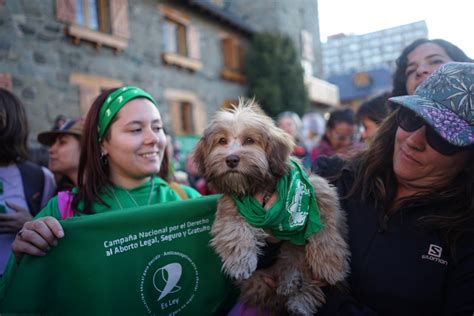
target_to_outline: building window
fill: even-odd
[[[173,133],[177,135],[184,136],[195,135],[197,134],[194,119],[195,105],[192,100],[184,98],[185,99],[178,99],[170,101],[171,124]]]
[[[181,105],[181,127],[182,133],[188,135],[195,134],[195,132],[193,120],[193,107],[191,103],[187,102],[183,102],[179,105]]]
[[[163,25],[163,44],[165,52],[170,53],[178,54],[182,56],[187,57],[188,55],[186,30],[186,26],[178,22],[168,19],[166,19]]]
[[[160,4],[159,8],[165,19],[162,25],[162,42],[163,52],[162,57],[164,62],[167,64],[173,65],[195,71],[202,69],[202,64],[200,61],[200,39],[198,30],[196,26],[192,25],[190,19],[183,13],[179,11]]]
[[[76,0],[76,24],[81,25],[93,30],[98,31],[105,33],[110,33],[109,16],[109,6],[106,0]]]
[[[71,73],[69,79],[70,83],[74,85],[79,86],[80,98],[80,109],[81,115],[85,116],[92,104],[94,100],[102,91],[123,86],[123,82],[110,78],[86,74],[80,73]]]
[[[127,45],[129,36],[128,21],[128,0],[56,0],[56,11],[57,19],[67,24],[66,29],[66,33],[73,38],[75,44],[79,44],[82,40],[86,40],[95,43],[97,48],[104,46],[108,46],[114,48],[119,51],[125,49]]]
[[[202,103],[195,93],[188,91],[168,89],[164,93],[166,101],[169,106],[169,113],[171,129],[174,134],[180,136],[198,135],[202,133],[206,124],[206,114]]]
[[[303,30],[301,32],[301,49],[302,59],[311,62],[315,61],[314,60],[313,39],[313,35],[309,31]]]
[[[227,34],[222,37],[222,48],[224,69],[222,70],[221,75],[222,78],[228,80],[240,82],[245,82],[245,78],[243,74],[245,53],[245,48],[240,40],[233,36]]]

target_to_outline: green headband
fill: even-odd
[[[130,86],[126,86],[121,88],[120,88],[110,94],[106,100],[102,105],[99,112],[98,123],[98,130],[99,140],[101,140],[105,134],[112,121],[115,116],[124,105],[131,100],[137,98],[146,98],[152,102],[156,107],[158,107],[156,102],[151,95],[146,92],[138,87]]]

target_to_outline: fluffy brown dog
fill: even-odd
[[[277,182],[290,169],[289,158],[294,144],[290,137],[275,125],[272,119],[266,115],[254,101],[239,101],[237,108],[220,110],[203,134],[195,150],[195,162],[206,180],[218,191],[224,193],[218,204],[215,220],[211,232],[213,236],[211,243],[222,260],[224,272],[238,281],[241,291],[241,302],[278,315],[286,309],[292,315],[313,315],[326,299],[319,286],[324,283],[334,284],[344,279],[349,270],[349,254],[348,247],[344,239],[347,229],[335,189],[319,176],[311,175],[310,180],[316,194],[323,229],[307,239],[306,245],[300,246],[283,241],[277,260],[271,267],[257,270],[258,256],[267,242],[272,239],[271,232],[251,225],[240,215],[231,194],[242,196],[270,196],[275,190]],[[275,280],[274,287],[269,280]]]

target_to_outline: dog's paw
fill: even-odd
[[[257,254],[251,254],[249,253],[241,257],[236,260],[231,261],[230,258],[224,262],[224,268],[227,274],[232,278],[238,280],[248,279],[256,269],[258,260]]]
[[[291,293],[286,304],[286,307],[290,315],[314,315],[317,311],[325,302],[325,297],[323,291],[314,283],[310,283],[304,282],[302,287],[300,291]]]
[[[317,310],[310,308],[298,300],[294,299],[290,299],[287,303],[287,310],[290,315],[301,316],[306,316],[313,315],[315,314]]]
[[[278,295],[288,296],[299,291],[301,291],[303,284],[303,280],[301,274],[297,273],[292,273],[292,275],[281,278],[281,280],[278,286],[277,291]]]

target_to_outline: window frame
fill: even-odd
[[[167,41],[166,28],[165,23],[175,26],[176,33],[171,35],[175,36],[176,47],[176,51],[166,51],[167,44],[169,43],[163,42],[163,51],[161,55],[162,59],[165,64],[172,65],[187,69],[193,71],[199,71],[204,66],[200,60],[199,44],[199,34],[195,26],[192,25],[188,16],[182,12],[161,4],[157,6],[160,13],[161,13],[165,21],[162,27],[163,37],[163,41]],[[191,41],[197,41],[194,43]]]
[[[123,86],[124,82],[111,78],[105,77],[81,73],[72,72],[69,77],[69,81],[71,84],[79,87],[80,99],[80,104],[79,104],[81,115],[85,116],[90,108],[95,98],[104,90]]]
[[[74,44],[79,45],[82,40],[88,41],[94,43],[97,49],[103,46],[107,46],[113,48],[117,52],[123,51],[127,47],[129,38],[128,19],[128,0],[96,0],[98,25],[98,30],[87,27],[87,14],[85,14],[86,18],[86,25],[80,25],[77,21],[77,7],[78,3],[74,0],[56,0],[56,16],[59,21],[66,23],[65,30],[66,35],[72,37]],[[88,12],[87,8],[89,4],[86,0],[82,0],[83,11]]]
[[[246,78],[243,73],[244,67],[245,52],[245,48],[242,41],[234,35],[227,33],[220,34],[221,42],[221,47],[223,64],[223,68],[221,71],[221,78],[227,80],[242,83],[246,83]]]
[[[176,135],[182,136],[201,135],[203,132],[206,125],[206,119],[207,119],[203,104],[194,92],[184,90],[166,89],[164,95],[169,108],[170,125],[172,132]],[[192,123],[188,124],[192,126],[192,131],[187,130],[186,123],[183,123],[183,119],[191,119]],[[183,113],[187,110],[185,108],[183,112],[183,105],[189,108],[188,113]]]

